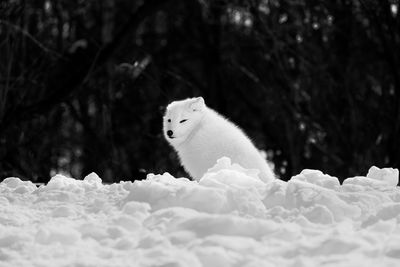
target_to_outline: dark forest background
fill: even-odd
[[[10,175],[43,183],[56,172],[65,172],[79,179],[94,171],[107,182],[141,179],[149,172],[161,173],[167,171],[176,176],[184,175],[175,154],[163,138],[161,129],[163,109],[172,100],[203,95],[207,104],[240,125],[274,164],[277,173],[285,180],[305,168],[314,168],[342,178],[366,173],[370,165],[400,167],[400,20],[398,12],[399,0],[346,0],[324,1],[288,0],[183,0],[151,0],[139,1],[117,0],[1,0],[0,5],[0,180]]]

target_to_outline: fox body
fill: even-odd
[[[275,176],[265,160],[250,140],[242,130],[212,109],[207,107],[202,97],[197,97],[179,101],[174,101],[168,105],[163,121],[163,131],[166,139],[178,153],[181,163],[185,169],[194,179],[199,180],[208,169],[214,166],[217,160],[224,156],[229,157],[233,163],[237,163],[243,167],[249,169],[258,169],[260,178],[265,181],[271,181]]]

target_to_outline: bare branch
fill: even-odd
[[[27,37],[35,44],[45,52],[53,55],[58,58],[62,58],[62,55],[56,51],[53,50],[47,47],[38,40],[27,31],[23,29],[17,25],[11,23],[7,21],[3,20],[0,19],[0,24],[3,24],[17,32],[18,32],[26,36]]]

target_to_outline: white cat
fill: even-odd
[[[225,156],[230,158],[233,163],[237,163],[243,167],[249,169],[258,169],[260,172],[259,177],[266,182],[272,181],[276,177],[266,161],[243,131],[237,126],[210,108],[206,106],[203,97],[198,97],[179,101],[175,101],[169,104],[166,111],[163,122],[163,130],[166,139],[178,153],[181,163],[185,169],[194,179],[199,180],[206,172],[209,168],[213,167],[218,159]]]

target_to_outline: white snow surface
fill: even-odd
[[[257,178],[257,172],[232,164],[228,158],[223,158],[198,182],[183,178],[175,178],[167,173],[160,175],[149,174],[146,180],[105,185],[94,172],[81,181],[59,175],[54,176],[49,183],[38,188],[29,181],[22,181],[18,178],[7,178],[0,185],[0,266],[122,266],[195,267],[199,266],[216,267],[235,266],[239,267],[284,266],[400,266],[400,194],[397,169],[372,167],[366,177],[360,176],[346,179],[342,186],[336,178],[316,170],[304,170],[287,182],[276,180],[266,184]]]

